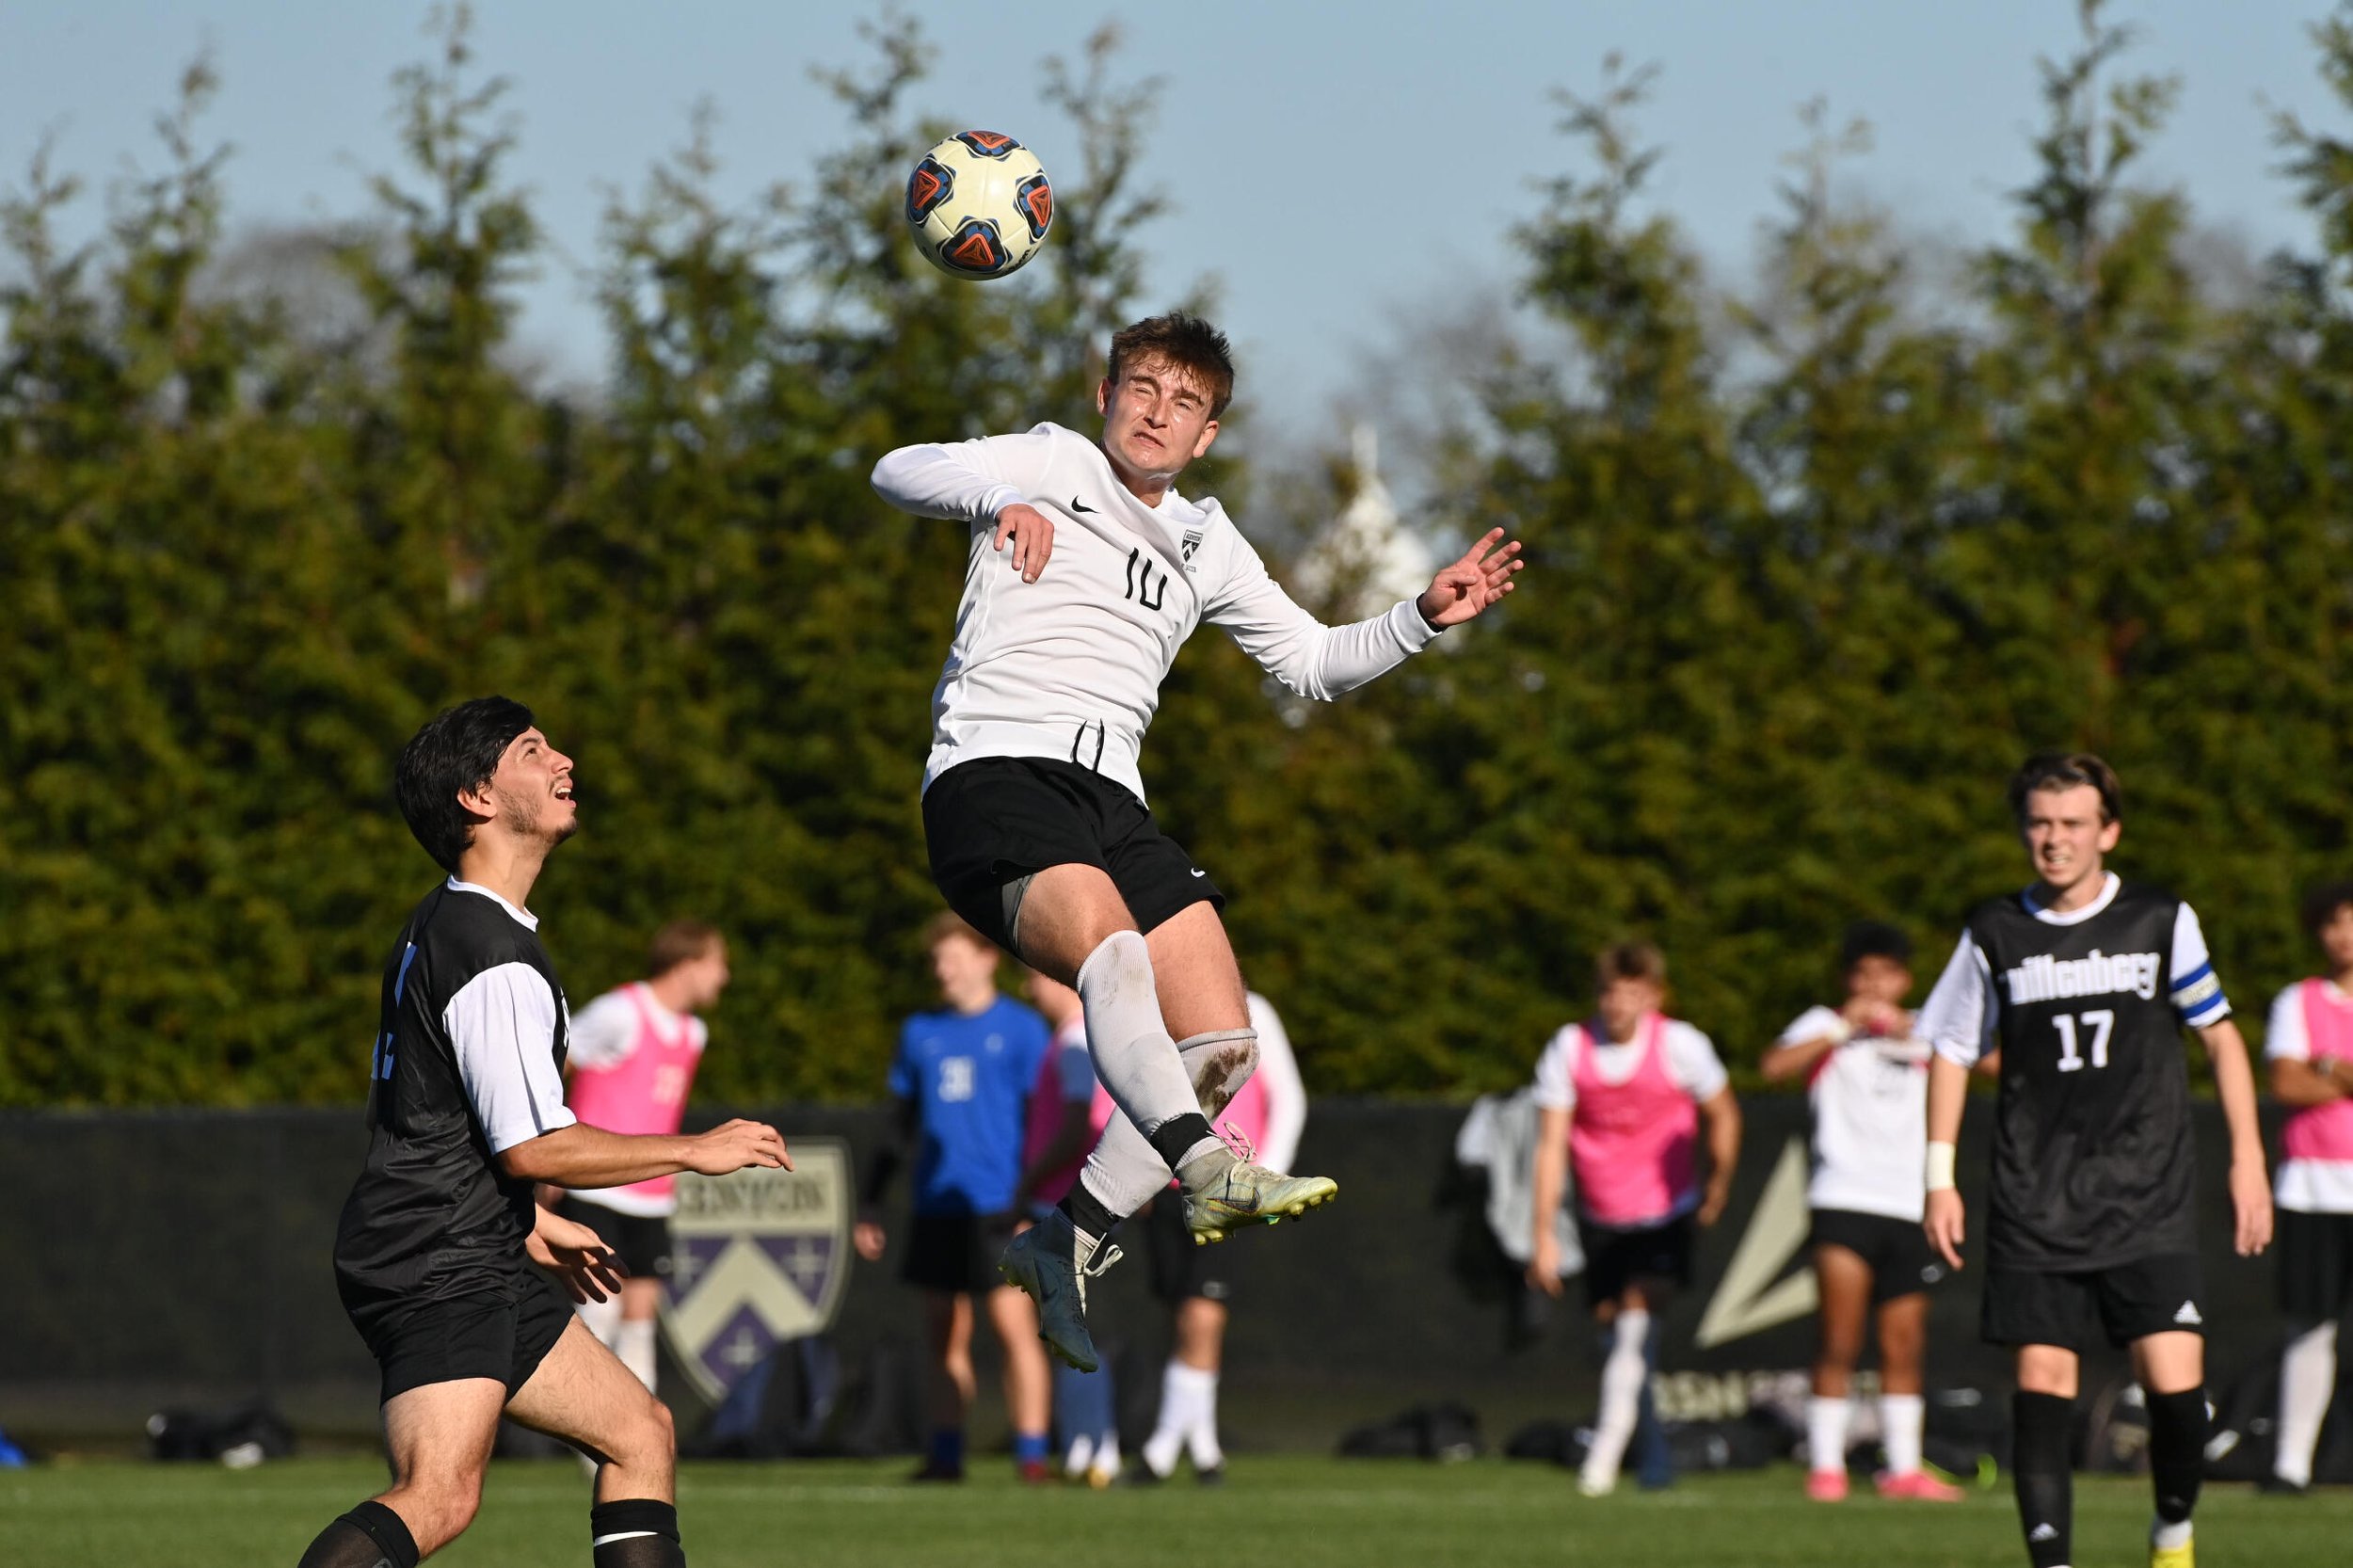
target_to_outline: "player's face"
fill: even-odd
[[[1663,991],[1655,982],[1639,978],[1617,977],[1609,981],[1601,990],[1597,1009],[1601,1021],[1612,1041],[1622,1043],[1632,1040],[1644,1016],[1658,1009],[1663,1000]]]
[[[497,821],[509,832],[524,840],[556,844],[574,834],[578,824],[571,759],[556,750],[536,727],[516,737],[503,754],[486,792]]]
[[[1105,380],[1097,387],[1098,408],[1104,419],[1103,446],[1123,484],[1163,489],[1190,462],[1207,453],[1219,431],[1209,395],[1190,374],[1159,360],[1144,359],[1123,365],[1119,381]]]
[[[2092,785],[2080,785],[2066,789],[2035,791],[2027,795],[2021,830],[2037,875],[2052,889],[2063,893],[2103,874],[2105,855],[2114,849],[2121,836],[2121,822],[2104,822],[2101,794]]]
[[[2353,904],[2338,906],[2327,922],[2320,927],[2317,935],[2324,955],[2333,970],[2339,973],[2353,968]]]
[[[933,971],[943,999],[959,1010],[984,1003],[993,990],[999,955],[996,951],[959,936],[946,936],[931,951]]]
[[[1898,1006],[1909,994],[1913,984],[1913,977],[1907,966],[1889,956],[1873,954],[1861,957],[1848,973],[1849,995],[1857,1000],[1888,1007]]]
[[[699,1012],[715,1005],[731,977],[725,942],[713,942],[708,952],[689,961],[690,978],[688,1012]]]

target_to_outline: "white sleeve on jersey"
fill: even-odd
[[[888,452],[873,468],[870,481],[879,495],[895,508],[917,516],[962,521],[974,527],[993,524],[1003,507],[1029,502],[1040,487],[1051,458],[1054,437],[1052,426],[1041,425],[1024,434],[997,436],[958,442],[912,445]]]
[[[1817,1004],[1809,1008],[1783,1031],[1774,1042],[1776,1046],[1800,1045],[1825,1038],[1844,1038],[1846,1032],[1843,1019],[1839,1014],[1827,1006]]]
[[[1275,1171],[1290,1171],[1306,1117],[1306,1096],[1294,1054],[1280,1018],[1267,1000],[1253,992],[1248,995],[1248,1014],[1258,1037],[1259,1060],[1256,1074],[1265,1084],[1268,1118],[1259,1162]]]
[[[1708,1036],[1695,1026],[1680,1019],[1668,1022],[1663,1042],[1672,1077],[1695,1101],[1705,1102],[1725,1087],[1729,1078]]]
[[[2276,997],[2269,1012],[2265,1043],[2265,1054],[2267,1059],[2307,1062],[2312,1059],[2300,983],[2284,987]]]
[[[509,962],[478,973],[448,1001],[442,1022],[455,1049],[460,1078],[475,1115],[493,1154],[574,1123],[576,1119],[566,1105],[552,1052],[559,1004],[546,978],[526,963]]]
[[[1915,1022],[1914,1037],[1929,1045],[1937,1054],[1966,1067],[1976,1064],[1989,1048],[1998,1024],[1999,1001],[1988,962],[1965,931]]]
[[[2232,1010],[2218,976],[2214,969],[2199,920],[2191,906],[2185,902],[2178,905],[2170,969],[2172,980],[2169,997],[2182,1020],[2193,1028],[2204,1029],[2230,1017]]]
[[[1324,625],[1297,604],[1268,572],[1257,552],[1230,523],[1219,533],[1227,543],[1222,581],[1206,592],[1202,617],[1224,628],[1241,648],[1294,694],[1321,701],[1331,699],[1394,668],[1438,636],[1411,600],[1402,600],[1383,616],[1337,627]]]
[[[1577,1098],[1570,1061],[1570,1054],[1581,1027],[1572,1024],[1563,1028],[1552,1038],[1540,1057],[1534,1074],[1534,1102],[1540,1110],[1568,1112],[1574,1110]]]
[[[639,1021],[636,1007],[625,991],[616,989],[598,997],[573,1017],[568,1034],[568,1062],[578,1068],[600,1069],[612,1067],[626,1060],[634,1045]]]

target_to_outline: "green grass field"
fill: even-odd
[[[2024,1564],[2008,1489],[1979,1492],[1960,1506],[1887,1505],[1866,1496],[1834,1507],[1805,1502],[1795,1468],[1694,1480],[1670,1493],[1580,1500],[1566,1471],[1493,1460],[1450,1466],[1289,1457],[1236,1459],[1228,1486],[1210,1492],[1182,1480],[1152,1490],[1022,1489],[992,1460],[963,1488],[909,1487],[904,1462],[689,1466],[681,1481],[685,1541],[695,1568],[1128,1568],[1272,1564],[1279,1568],[1367,1568],[1575,1563],[1598,1568],[1737,1565]],[[89,1463],[0,1474],[0,1563],[15,1568],[291,1568],[316,1528],[381,1483],[381,1467],[361,1459],[304,1459],[236,1474],[209,1467]],[[585,1568],[586,1483],[570,1463],[497,1464],[477,1524],[435,1562],[486,1568]],[[2353,1492],[2275,1500],[2242,1486],[2214,1486],[2200,1510],[2201,1568],[2337,1568],[2353,1560]],[[2084,1480],[2077,1501],[2077,1568],[2145,1563],[2146,1486],[2139,1480]]]

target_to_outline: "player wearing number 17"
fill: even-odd
[[[2207,1432],[2201,1295],[2193,1216],[2195,1167],[2181,1025],[2195,1029],[2207,1048],[2229,1128],[2235,1249],[2259,1253],[2270,1239],[2271,1214],[2250,1065],[2194,911],[2175,896],[2120,880],[2104,863],[2121,837],[2121,790],[2112,769],[2090,754],[2041,753],[2012,777],[2008,797],[2037,879],[2028,888],[1978,906],[1914,1028],[1934,1050],[1929,1087],[1925,1224],[1930,1242],[1959,1270],[1965,1218],[1953,1166],[1969,1067],[1993,1042],[2002,1052],[1984,1240],[1990,1267],[1981,1300],[1981,1336],[2016,1351],[2014,1481],[2028,1556],[2035,1568],[2063,1568],[2073,1560],[2070,1434],[2080,1352],[2098,1336],[2127,1348],[2146,1400],[2155,1513],[2150,1533],[2153,1568],[2187,1568]]]

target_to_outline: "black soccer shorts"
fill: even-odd
[[[955,765],[936,778],[922,797],[922,811],[933,878],[950,905],[976,929],[1009,952],[1016,951],[1005,904],[1008,885],[1058,864],[1088,864],[1107,872],[1140,930],[1147,933],[1195,902],[1223,908],[1224,895],[1179,845],[1162,834],[1141,801],[1122,786],[1075,763],[1048,759],[983,758]]]
[[[996,1266],[1013,1237],[1019,1217],[1012,1212],[976,1213],[914,1214],[903,1266],[903,1279],[916,1288],[937,1292],[983,1294],[1006,1284]]]
[[[1594,1304],[1617,1300],[1636,1280],[1655,1280],[1679,1287],[1689,1285],[1697,1229],[1693,1214],[1685,1213],[1653,1225],[1625,1228],[1603,1225],[1580,1214],[1578,1220],[1579,1240],[1585,1255],[1584,1281],[1588,1302]]]
[[[1921,1222],[1851,1210],[1814,1208],[1809,1247],[1838,1246],[1858,1255],[1872,1272],[1871,1304],[1875,1305],[1929,1289],[1946,1277],[1946,1268],[1927,1238]]]
[[[1233,1298],[1237,1268],[1250,1249],[1222,1245],[1197,1245],[1185,1221],[1182,1195],[1174,1189],[1163,1189],[1152,1198],[1143,1218],[1151,1288],[1156,1298],[1172,1307],[1193,1298],[1226,1304]]]
[[[1981,1339],[1999,1346],[2047,1345],[2082,1352],[2102,1338],[2118,1349],[2158,1332],[2203,1333],[2201,1273],[2194,1253],[2161,1254],[2081,1272],[2047,1272],[1993,1267],[1987,1276],[1980,1305]]]
[[[672,1271],[670,1226],[666,1217],[629,1214],[568,1192],[555,1208],[559,1216],[591,1227],[618,1258],[624,1271],[632,1278],[666,1279]]]
[[[2277,1254],[2280,1305],[2286,1318],[2300,1323],[2334,1322],[2353,1307],[2353,1213],[2306,1211],[2278,1208],[2272,1249]]]
[[[346,1312],[379,1365],[381,1403],[416,1387],[466,1379],[489,1378],[503,1383],[510,1398],[527,1382],[575,1318],[570,1305],[554,1283],[525,1264],[522,1272],[503,1281],[488,1280],[484,1289],[447,1298],[345,1300]]]

